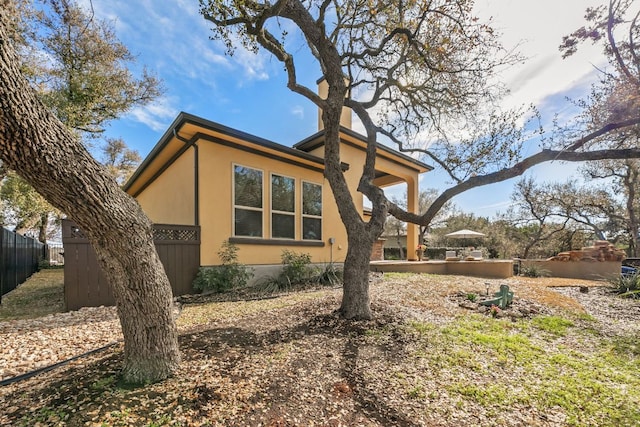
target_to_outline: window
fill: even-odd
[[[272,219],[271,223],[272,231],[272,237],[275,238],[295,239],[295,179],[273,174],[271,177],[271,213]]]
[[[263,237],[263,223],[262,219],[263,205],[263,187],[262,171],[246,167],[235,165],[234,168],[234,236]]]
[[[322,240],[322,186],[320,185],[308,182],[302,182],[302,238],[305,240]]]

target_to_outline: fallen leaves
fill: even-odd
[[[437,354],[436,349],[443,345],[441,330],[469,313],[454,296],[472,292],[485,293],[487,281],[493,293],[504,282],[515,291],[515,298],[542,304],[549,310],[570,310],[575,313],[589,312],[596,320],[589,327],[603,329],[624,310],[627,314],[620,322],[640,324],[640,310],[628,300],[616,300],[612,309],[610,296],[595,289],[582,295],[572,287],[559,291],[549,288],[561,284],[578,286],[578,282],[511,279],[507,281],[450,276],[405,275],[372,282],[371,291],[374,320],[353,322],[341,319],[336,311],[342,294],[338,288],[296,293],[261,301],[184,304],[179,320],[183,361],[175,377],[137,389],[124,388],[117,380],[122,354],[122,345],[79,360],[57,370],[0,389],[0,425],[26,424],[120,426],[135,425],[369,426],[539,425],[558,426],[566,422],[566,416],[558,409],[515,403],[510,410],[492,416],[490,408],[474,400],[474,393],[489,392],[498,394],[506,376],[524,375],[521,369],[504,370],[506,362],[484,347],[464,345]],[[120,333],[114,308],[98,308],[33,320],[0,323],[0,336],[6,343],[1,357],[38,354],[45,357],[28,361],[31,366],[118,338]],[[586,350],[581,336],[558,339],[558,343],[574,352]],[[503,329],[515,335],[519,330],[508,321]],[[540,340],[550,347],[556,344],[543,335]],[[535,339],[536,328],[529,328],[528,338]],[[621,333],[634,334],[637,330],[620,328]],[[514,380],[513,389],[525,385]],[[482,364],[474,357],[482,353]]]

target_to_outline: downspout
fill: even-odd
[[[174,128],[173,133],[174,137],[183,142],[189,146],[193,147],[194,151],[194,217],[194,225],[198,226],[200,225],[199,220],[199,162],[198,147],[196,143],[196,138],[189,140],[179,135],[176,128]]]

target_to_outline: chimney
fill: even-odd
[[[348,129],[352,129],[352,112],[350,108],[344,107],[343,108],[340,119],[340,125]],[[318,94],[321,98],[326,99],[328,95],[328,83],[324,77],[323,77],[317,81],[318,89]],[[322,110],[318,108],[318,131],[324,129],[324,124],[322,120]]]

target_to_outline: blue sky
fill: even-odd
[[[107,127],[107,137],[122,137],[129,146],[145,157],[179,112],[184,111],[289,146],[317,131],[317,111],[314,105],[288,90],[282,64],[264,52],[256,55],[239,48],[232,57],[226,56],[222,42],[211,40],[210,24],[198,14],[198,0],[92,0],[93,7],[97,18],[111,20],[119,38],[137,57],[137,66],[145,66],[163,80],[166,91],[163,97],[152,105],[133,110]],[[492,18],[494,27],[502,33],[505,46],[519,50],[528,60],[504,72],[502,78],[511,90],[511,95],[503,101],[509,106],[533,103],[538,107],[548,123],[556,113],[565,118],[574,112],[566,97],[577,98],[586,94],[598,75],[593,66],[604,64],[600,48],[586,45],[573,57],[563,61],[557,48],[563,36],[584,24],[583,16],[585,7],[601,3],[591,0],[478,0],[475,7],[482,18]],[[479,188],[456,197],[454,201],[462,210],[484,216],[490,216],[507,208],[514,180]],[[534,168],[528,173],[540,180],[565,180],[576,167],[555,162]],[[307,56],[298,65],[299,78],[310,87],[315,87],[315,82],[320,75],[317,67]],[[435,171],[422,175],[420,187],[446,188],[446,176]],[[537,142],[532,142],[527,150],[530,155],[537,151]],[[392,193],[400,195],[403,189],[397,188]],[[81,4],[89,5],[89,0],[81,0]]]

